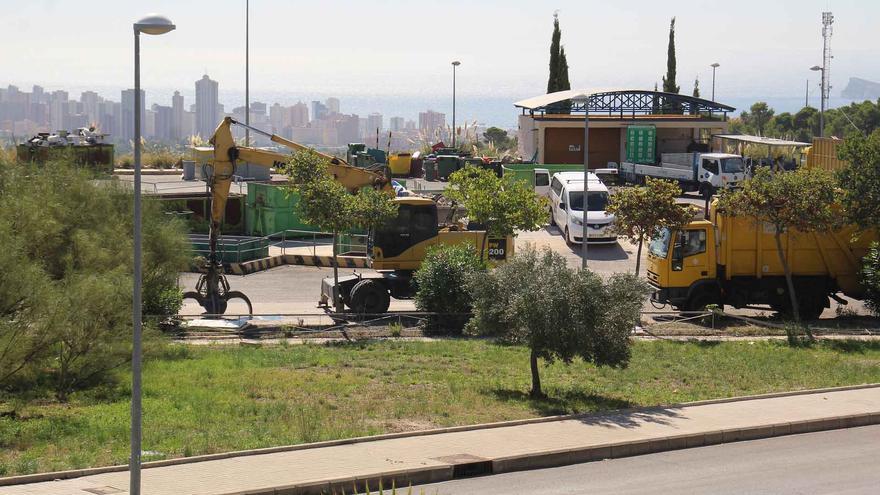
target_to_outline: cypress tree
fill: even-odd
[[[568,90],[571,89],[569,78],[567,60],[564,48],[563,46],[560,50],[559,64],[558,91]],[[569,114],[571,110],[571,104],[570,100],[561,103],[558,112],[564,114]]]
[[[558,15],[554,12],[554,30],[552,35],[550,51],[549,74],[547,89],[547,94],[559,91],[560,54],[560,48],[561,32],[559,28]]]
[[[699,81],[698,77],[696,77],[694,83],[694,87],[692,95],[695,97],[699,98],[700,96]]]
[[[666,76],[663,77],[663,91],[669,93],[679,93],[680,88],[676,84],[676,64],[675,41],[675,17],[673,17],[670,23],[668,49],[667,60],[667,71]]]

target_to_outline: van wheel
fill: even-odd
[[[566,243],[569,247],[573,246],[573,242],[571,240],[569,231],[568,227],[565,227],[564,234],[565,241]]]
[[[557,224],[555,220],[555,218],[552,207],[551,206],[550,213],[550,220],[549,224],[554,227],[558,225]]]
[[[350,296],[350,308],[358,313],[375,314],[386,313],[390,305],[390,296],[388,291],[382,283],[372,279],[366,279],[360,281],[352,288]]]

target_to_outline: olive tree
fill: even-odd
[[[543,396],[539,371],[539,359],[551,362],[558,359],[567,364],[578,357],[597,366],[625,367],[630,357],[630,334],[637,323],[644,298],[648,292],[647,286],[632,274],[617,274],[605,280],[589,270],[572,270],[562,256],[546,248],[540,254],[529,245],[492,272],[471,277],[467,285],[473,299],[473,318],[469,324],[471,332],[496,337],[505,342],[530,348],[531,396]]]
[[[369,188],[365,188],[353,195],[348,192],[342,184],[333,177],[328,168],[329,161],[311,150],[295,152],[287,164],[286,171],[290,180],[289,189],[298,193],[300,197],[297,206],[304,221],[308,224],[333,234],[333,259],[334,283],[338,288],[338,235],[359,228],[370,230],[382,225],[396,216],[397,206],[386,193]],[[342,302],[337,293],[334,297],[334,306],[337,312],[342,312]]]
[[[692,213],[690,206],[677,204],[675,199],[682,194],[677,184],[667,180],[647,178],[645,186],[619,188],[610,199],[605,211],[614,216],[613,229],[617,234],[638,244],[636,262],[635,275],[639,276],[642,249],[644,241],[648,240],[664,227],[674,230],[682,228],[691,221]]]
[[[772,226],[778,257],[783,268],[793,317],[800,324],[800,315],[795,287],[793,281],[790,263],[783,248],[781,237],[783,233],[794,230],[806,233],[831,230],[838,225],[838,216],[834,210],[836,195],[834,178],[829,172],[817,169],[800,169],[790,172],[772,174],[769,170],[760,167],[753,177],[743,182],[741,188],[723,193],[719,201],[719,208],[733,215],[753,217],[758,221]],[[809,339],[813,339],[812,334],[807,327],[806,331]]]
[[[451,174],[444,195],[462,205],[467,210],[468,218],[478,224],[485,225],[488,235],[484,237],[480,255],[484,255],[488,237],[506,237],[514,234],[517,230],[530,231],[539,230],[547,218],[547,210],[546,199],[536,194],[533,188],[527,182],[508,178],[499,178],[492,170],[468,166]]]

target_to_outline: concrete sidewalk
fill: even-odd
[[[162,461],[143,471],[143,493],[152,495],[209,494],[305,494],[352,492],[354,484],[361,489],[367,481],[375,492],[380,477],[388,489],[393,479],[397,487],[452,479],[457,476],[481,473],[498,473],[555,466],[697,446],[791,434],[880,423],[880,386],[876,385],[686,404],[591,415],[550,418],[351,440],[303,446],[207,456],[196,459]],[[128,473],[123,471],[0,487],[0,494],[38,494],[83,495],[128,493]],[[17,480],[0,478],[0,483],[33,481],[40,478],[22,477]],[[55,473],[54,478],[70,476],[65,473]],[[54,475],[42,475],[43,479],[52,480]]]

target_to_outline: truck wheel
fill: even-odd
[[[707,306],[714,305],[720,305],[718,294],[703,292],[705,293],[694,294],[688,301],[686,307],[687,311],[700,312],[706,311]]]
[[[350,308],[358,313],[378,314],[387,312],[390,304],[390,297],[388,291],[381,282],[371,279],[360,280],[352,289],[350,297]]]
[[[701,183],[699,187],[699,192],[702,197],[707,199],[712,197],[715,193],[715,188],[711,184],[705,183]]]

